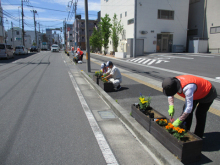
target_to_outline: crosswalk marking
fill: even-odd
[[[166,60],[155,59],[141,58],[133,58],[135,59],[130,59],[125,61],[133,62],[141,64],[152,65],[153,64],[157,64],[171,62]]]
[[[144,62],[142,63],[144,64],[148,63],[151,59],[149,59]]]

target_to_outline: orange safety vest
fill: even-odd
[[[193,100],[198,100],[204,98],[210,91],[212,87],[212,85],[209,81],[202,78],[190,75],[183,75],[175,77],[180,80],[180,82],[182,89],[187,85],[190,84],[195,84],[197,87],[196,91],[195,91],[193,96]],[[182,93],[178,93],[177,91],[177,94],[184,98],[185,98],[185,96],[183,92]]]

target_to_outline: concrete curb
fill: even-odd
[[[129,127],[143,144],[147,146],[147,147],[163,164],[168,165],[184,165],[172,154],[148,132],[133,118],[129,115],[127,111],[121,107],[118,103],[114,102],[116,101],[110,97],[106,92],[102,90],[102,88],[97,85],[84,71],[81,71],[81,73],[88,81],[94,88],[98,93],[106,102],[111,108],[118,117]]]

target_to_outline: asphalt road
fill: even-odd
[[[20,164],[24,165],[55,164],[106,164],[88,121],[85,115],[69,76],[65,65],[61,57],[61,53],[40,52],[36,54],[30,54],[27,56],[18,56],[14,59],[6,60],[0,60],[0,135],[0,164]]]
[[[153,63],[149,65],[145,64],[141,65],[137,65],[136,62],[127,62],[128,59],[124,60],[119,60],[91,54],[92,59],[97,59],[101,62],[105,62],[111,60],[116,66],[124,69],[130,72],[136,73],[162,82],[163,78],[168,77],[179,75],[174,72],[176,71],[204,76],[208,76],[215,81],[211,82],[216,86],[219,94],[220,90],[219,83],[214,78],[218,76],[218,70],[209,70],[210,74],[206,73],[205,70],[200,71],[199,63],[205,60],[207,64],[203,66],[206,69],[208,64],[213,67],[213,61],[215,61],[215,67],[219,68],[216,61],[220,61],[220,56],[211,57],[212,60],[208,57],[195,56],[196,60],[188,62],[180,58],[173,58],[170,62],[158,63],[159,64]],[[146,96],[150,95],[152,97],[152,101],[151,106],[169,118],[167,111],[168,107],[167,97],[164,96],[163,93],[149,87],[136,81],[123,76],[122,81],[122,88],[120,91],[112,92],[107,93],[115,100],[125,109],[130,113],[131,109],[130,107],[132,103],[138,102],[138,98],[140,93]],[[220,142],[219,140],[220,136],[220,132],[219,127],[220,123],[219,116],[215,115],[209,112],[207,116],[206,127],[204,137],[204,142],[202,152],[202,160],[197,164],[215,164],[220,161],[220,159],[215,155],[219,155],[220,146]],[[175,98],[175,119],[181,115],[183,103],[185,102]],[[100,69],[100,67],[97,63],[91,62],[91,73],[87,73],[91,75],[96,71]],[[86,71],[86,61],[85,58],[83,64],[76,65],[82,70]],[[141,58],[155,58],[160,55],[150,55]],[[195,117],[191,129],[193,133],[196,122]],[[189,67],[195,62],[197,67],[191,68]],[[178,57],[186,57],[183,55],[178,55]],[[210,61],[206,61],[207,57]],[[169,68],[169,71],[165,70]],[[181,64],[176,64],[178,62]],[[195,61],[199,61],[198,63]]]

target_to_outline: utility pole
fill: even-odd
[[[38,44],[39,42],[38,47],[39,49],[40,47],[40,23],[38,23],[39,27],[39,28],[38,41],[39,41]]]
[[[23,46],[25,46],[24,33],[24,23],[23,16],[24,18],[23,7],[23,0],[21,0],[22,5],[21,3],[22,9],[22,38]]]
[[[31,10],[31,12],[33,12],[34,21],[35,31],[35,43],[37,47],[38,45],[37,38],[36,27],[35,14],[38,12],[35,10]]]
[[[137,0],[134,0],[134,32],[133,47],[133,56],[135,59],[136,55],[136,38],[137,24]]]
[[[24,33],[24,18],[23,20],[24,15],[23,6],[23,2],[29,2],[29,0],[21,0],[22,14],[22,34],[23,46],[25,46]]]
[[[13,22],[11,22],[11,26],[12,34],[12,47],[14,50],[14,41],[13,28]]]
[[[74,9],[75,11],[74,10],[75,16],[74,29],[74,47],[75,49],[73,50],[77,50],[77,46],[76,33],[76,12],[77,6],[77,2],[75,1]]]
[[[90,54],[89,39],[89,35],[88,30],[89,32],[88,25],[88,2],[87,0],[83,1],[85,2],[85,27],[86,41],[86,52],[87,66],[87,72],[91,72],[90,59]]]

